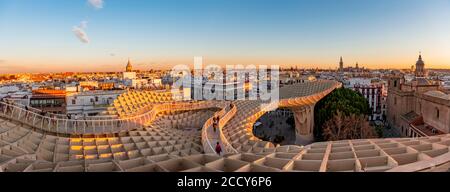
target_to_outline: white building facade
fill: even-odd
[[[73,93],[67,94],[66,99],[67,104],[66,107],[67,114],[80,115],[86,115],[91,116],[98,115],[107,110],[108,106],[110,106],[117,97],[125,91],[95,91],[83,92]]]

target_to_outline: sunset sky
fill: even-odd
[[[275,64],[283,66],[295,65],[301,68],[337,68],[340,56],[344,57],[345,66],[354,66],[357,61],[360,66],[372,68],[409,68],[417,59],[420,50],[428,68],[450,68],[450,0],[444,0],[125,0],[0,0],[0,74],[24,72],[95,71],[123,71],[127,60],[131,58],[135,68],[142,70],[168,68],[177,64],[192,64],[194,56],[204,56],[204,64]]]

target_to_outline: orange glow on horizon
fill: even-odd
[[[114,60],[110,59],[100,60],[89,60],[69,61],[61,59],[39,61],[35,60],[12,60],[2,64],[9,66],[1,70],[0,74],[17,73],[35,73],[58,72],[121,72],[125,70],[126,63],[126,59],[121,59],[115,58]],[[211,57],[203,56],[203,66],[214,64],[225,68],[228,65],[278,65],[283,68],[297,67],[301,69],[310,69],[314,68],[325,69],[330,69],[334,70],[338,68],[339,57],[320,58],[306,57],[298,56],[300,57],[235,57],[231,58],[215,57]],[[372,69],[409,69],[417,61],[417,55],[409,55],[406,57],[400,57],[389,56],[378,58],[374,56],[369,58],[361,59],[354,57],[344,57],[344,67],[354,67],[357,61],[360,67]],[[133,69],[144,71],[151,70],[168,70],[177,65],[183,64],[193,68],[193,57],[176,57],[172,58],[140,58],[132,60]],[[427,69],[450,69],[450,58],[446,58],[435,55],[424,55],[425,65]]]

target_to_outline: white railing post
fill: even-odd
[[[44,129],[44,119],[41,115],[40,119],[41,117],[41,125],[40,129]]]
[[[36,114],[33,114],[33,119],[32,124],[33,128],[35,126]]]
[[[67,132],[68,134],[68,125],[70,120],[68,118],[65,122],[65,127],[64,125],[65,130],[64,128],[66,134]]]
[[[56,123],[56,126],[55,130],[58,134],[60,132],[58,131],[59,129],[59,121],[61,120],[55,119]]]
[[[13,108],[11,113],[11,117],[14,119],[15,118],[14,113],[16,109],[16,107],[11,107]],[[18,118],[15,120],[20,120]]]
[[[97,120],[92,120],[92,131],[95,135],[96,131],[94,130],[96,130],[96,126]]]
[[[18,118],[19,120],[21,115],[23,110],[19,110]]]
[[[84,120],[82,120],[83,126],[83,133],[87,132],[86,131],[86,121]]]
[[[112,120],[109,120],[105,121],[102,127],[102,132],[105,133],[105,128],[107,124],[107,122],[110,122]],[[112,128],[113,126],[114,125],[109,126]],[[112,131],[112,130],[111,129],[111,131]]]

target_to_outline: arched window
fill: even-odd
[[[440,112],[438,108],[436,108],[436,117],[438,120],[440,116]]]
[[[394,87],[397,87],[397,80],[394,80]]]

